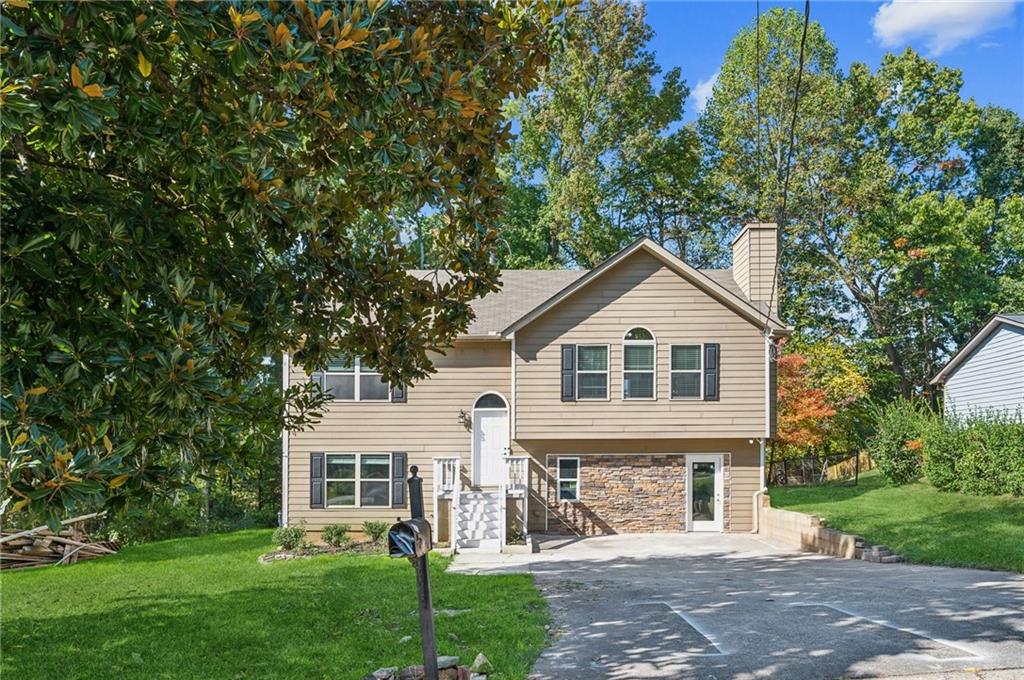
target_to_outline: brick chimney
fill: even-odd
[[[732,270],[734,279],[744,294],[763,311],[772,299],[771,314],[778,316],[779,299],[777,288],[778,281],[775,279],[776,291],[772,297],[772,287],[775,267],[778,256],[778,229],[775,223],[758,222],[746,224],[732,243]]]

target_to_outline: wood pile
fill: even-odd
[[[116,553],[118,549],[117,545],[108,541],[92,541],[85,529],[85,522],[98,516],[94,513],[73,518],[62,522],[61,530],[54,534],[46,525],[23,531],[0,531],[0,569],[28,568],[62,564],[68,564]]]

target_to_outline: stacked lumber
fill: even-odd
[[[116,553],[118,546],[108,541],[92,541],[85,529],[86,521],[98,515],[94,513],[63,521],[60,531],[54,533],[46,525],[22,531],[0,531],[0,569],[27,568],[63,564],[68,564]]]

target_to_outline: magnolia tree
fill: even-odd
[[[428,352],[450,344],[471,319],[470,300],[496,288],[497,272],[489,256],[500,191],[494,158],[511,137],[500,104],[531,89],[562,21],[563,0],[478,3],[351,1],[237,3],[148,2],[36,3],[4,2],[1,101],[3,114],[2,379],[4,509],[28,510],[54,521],[77,506],[120,502],[127,495],[164,492],[237,454],[239,438],[302,426],[316,415],[322,396],[309,385],[280,391],[268,376],[267,359],[287,351],[307,371],[337,352],[361,355],[392,381],[409,383],[432,372]],[[410,278],[404,271],[414,260],[387,214],[396,206],[433,207],[442,225],[431,236],[436,265],[451,273],[442,282]]]

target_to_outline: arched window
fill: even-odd
[[[505,401],[500,395],[493,393],[487,393],[478,398],[474,406],[475,409],[489,408],[494,409],[504,409],[508,407]]]
[[[623,399],[655,399],[656,374],[655,370],[656,342],[654,335],[645,327],[634,327],[624,335],[623,344]]]

